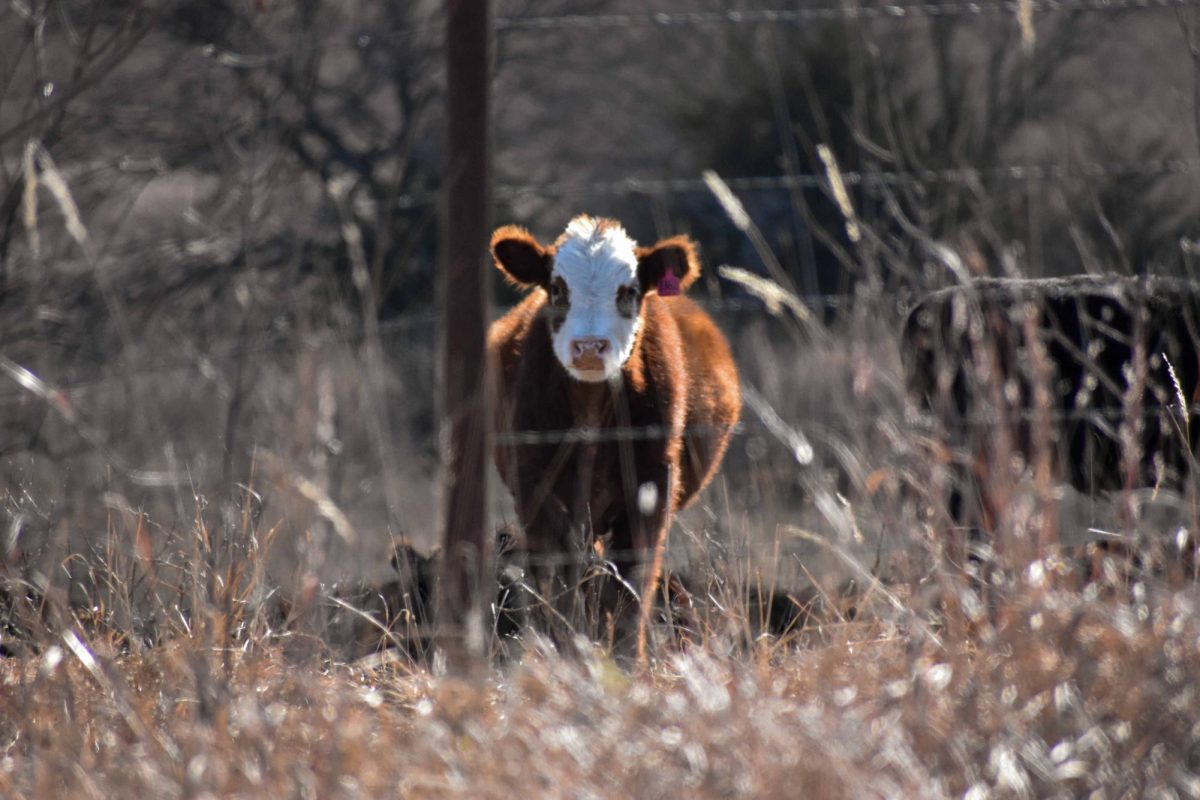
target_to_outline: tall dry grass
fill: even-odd
[[[470,679],[448,677],[405,659],[349,661],[330,656],[319,635],[246,622],[240,612],[208,602],[171,622],[153,644],[99,615],[49,613],[25,653],[0,661],[0,792],[9,797],[245,797],[506,796],[781,797],[1194,796],[1198,790],[1196,706],[1200,635],[1194,592],[1152,579],[1112,595],[1059,587],[1053,573],[1028,569],[995,594],[986,613],[960,601],[961,620],[948,619],[945,592],[973,592],[961,573],[940,572],[934,588],[892,589],[900,607],[864,601],[853,622],[831,611],[815,614],[795,636],[754,635],[753,609],[727,595],[706,618],[693,645],[658,645],[651,668],[635,673],[620,667],[598,645],[571,659],[533,651]]]
[[[271,555],[293,524],[267,511],[272,493],[298,490],[281,465],[258,464],[231,518],[214,527],[202,503],[168,526],[137,513],[109,513],[102,543],[59,564],[75,583],[23,569],[12,556],[5,579],[7,657],[0,662],[0,795],[15,797],[445,797],[679,797],[1115,797],[1200,795],[1200,620],[1193,580],[1175,546],[1177,531],[1191,526],[1187,491],[1095,497],[1072,496],[1037,473],[999,478],[1011,512],[990,539],[965,537],[947,508],[956,458],[967,456],[971,443],[941,442],[904,396],[891,306],[870,297],[878,313],[855,316],[817,341],[774,335],[788,320],[765,318],[735,336],[744,378],[759,393],[719,481],[673,531],[672,568],[690,587],[693,606],[657,628],[647,669],[632,669],[598,637],[562,656],[532,631],[496,638],[498,657],[469,678],[446,676],[425,629],[419,572],[339,585],[321,582],[311,561],[282,581]],[[804,436],[812,452],[797,448],[787,431]],[[315,526],[332,523],[320,512],[303,518]],[[1105,543],[1076,542],[1065,529]]]

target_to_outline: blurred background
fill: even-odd
[[[304,0],[5,0],[0,6],[0,524],[9,566],[79,594],[90,560],[187,549],[196,532],[233,541],[248,527],[273,538],[272,576],[286,586],[299,575],[384,577],[390,547],[403,536],[425,550],[438,539],[437,316],[435,310],[445,94],[441,3]],[[935,482],[910,430],[896,338],[906,309],[921,293],[971,274],[1157,273],[1194,276],[1197,250],[1200,20],[1192,3],[1161,0],[757,4],[673,1],[496,2],[492,126],[495,224],[518,223],[551,241],[578,212],[617,217],[640,242],[685,232],[700,242],[706,275],[694,290],[730,338],[750,399],[721,477],[673,533],[676,550],[761,553],[763,569],[789,572],[788,581],[835,574],[839,563],[805,535],[833,540],[871,566],[917,518],[906,484]],[[773,280],[803,302],[772,304],[718,272],[727,265]],[[493,275],[496,313],[518,298]],[[503,489],[494,490],[496,522],[513,519]]]

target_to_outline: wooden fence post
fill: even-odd
[[[444,558],[440,604],[441,638],[451,670],[462,671],[482,657],[485,644],[485,610],[490,599],[489,558],[488,460],[490,456],[491,423],[485,347],[486,329],[490,318],[486,258],[489,232],[490,188],[488,116],[490,23],[488,0],[447,0],[446,38],[447,78],[447,149],[440,294],[442,342],[442,395],[443,465],[445,471]]]

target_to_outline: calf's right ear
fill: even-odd
[[[679,294],[680,290],[688,288],[700,275],[700,264],[695,244],[687,236],[677,236],[660,241],[651,247],[638,247],[635,253],[638,261],[637,273],[644,294],[654,289],[662,296]]]
[[[492,236],[490,250],[497,268],[501,270],[509,281],[519,286],[527,288],[538,285],[545,285],[549,282],[552,269],[553,249],[542,246],[526,229],[511,225],[498,228]]]

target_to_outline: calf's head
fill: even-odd
[[[684,235],[663,240],[650,247],[639,247],[614,220],[577,216],[553,245],[543,246],[527,230],[514,226],[501,227],[492,236],[491,251],[496,265],[512,283],[525,287],[541,287],[548,297],[544,310],[556,357],[571,376],[582,381],[597,382],[616,378],[635,348],[644,318],[644,299],[648,294],[671,295],[690,285],[699,275],[699,263],[694,244]]]

